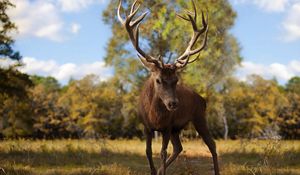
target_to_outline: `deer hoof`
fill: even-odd
[[[157,175],[157,174],[156,170],[151,170],[151,175]]]
[[[165,175],[165,171],[162,169],[164,168],[160,168],[157,173],[157,175]]]

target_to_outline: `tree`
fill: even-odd
[[[33,124],[34,131],[33,136],[36,138],[52,138],[71,137],[71,133],[66,130],[64,121],[68,116],[69,113],[60,106],[58,105],[58,101],[61,94],[61,90],[60,85],[56,79],[52,77],[31,76],[32,81],[34,82],[34,86],[29,90],[31,91],[32,107],[34,111],[33,117],[34,121],[34,126]]]
[[[254,75],[248,78],[247,83],[238,81],[234,79],[229,79],[226,84],[225,90],[223,94],[224,101],[223,101],[225,109],[225,114],[228,120],[229,130],[229,135],[231,138],[244,137],[248,137],[252,138],[259,137],[264,137],[269,138],[275,136],[279,136],[278,118],[281,110],[287,102],[286,98],[284,96],[280,91],[279,87],[276,81],[270,80],[265,80],[258,76]]]
[[[300,77],[294,77],[290,79],[286,85],[286,91],[284,92],[286,97],[287,97],[288,101],[283,107],[280,112],[279,118],[278,121],[280,129],[280,134],[286,139],[299,139],[300,137],[300,85]]]
[[[234,68],[241,60],[239,53],[240,49],[236,40],[228,31],[233,26],[236,15],[227,0],[215,1],[196,1],[197,8],[204,10],[209,15],[209,34],[208,45],[205,51],[202,52],[200,60],[188,66],[182,77],[182,81],[192,87],[201,94],[208,98],[215,92],[214,88],[218,83],[222,83],[222,80],[233,72]],[[164,57],[165,63],[168,60],[173,61],[177,56],[182,54],[186,48],[190,39],[192,32],[192,28],[188,22],[185,22],[176,17],[176,12],[181,13],[183,8],[192,9],[191,1],[177,0],[173,1],[161,0],[156,1],[144,1],[141,5],[141,13],[147,9],[151,10],[151,14],[140,27],[140,44],[143,50],[151,55],[156,56],[160,55]],[[115,73],[115,80],[121,93],[123,103],[123,107],[132,106],[136,106],[137,100],[126,100],[126,96],[137,97],[144,81],[148,74],[138,59],[125,30],[116,17],[116,10],[119,0],[112,0],[103,14],[104,21],[111,26],[113,35],[108,44],[105,60],[107,64],[114,67]],[[122,110],[126,121],[127,116],[136,116],[136,109],[132,108],[134,110]],[[122,4],[127,10],[127,15],[132,0],[129,0]],[[201,24],[200,17],[197,22]],[[199,41],[197,45],[202,44]],[[124,111],[128,111],[127,115]]]
[[[290,93],[287,95],[288,101],[288,103],[281,109],[278,120],[279,125],[280,129],[280,133],[283,138],[288,139],[300,139],[300,95],[299,95],[295,93]]]
[[[30,101],[28,98],[19,100],[19,97],[15,96],[9,96],[6,94],[0,94],[0,138],[4,136],[5,137],[10,138],[27,137],[32,135],[33,129],[32,110]]]
[[[291,93],[295,93],[299,95],[300,95],[300,77],[294,77],[290,79],[286,85],[286,91]]]
[[[7,14],[7,10],[14,7],[14,5],[8,0],[1,0],[0,3],[0,19],[1,23],[0,30],[0,60],[3,59],[10,59],[20,61],[21,57],[20,54],[12,49],[12,46],[14,43],[13,37],[9,35],[16,30],[16,25],[12,22]],[[25,94],[24,90],[25,92],[26,87],[32,85],[28,75],[21,73],[15,68],[19,66],[18,64],[16,65],[11,66],[8,68],[4,68],[0,66],[0,93],[6,93],[10,95],[14,94],[23,95]]]
[[[210,27],[208,45],[206,51],[202,53],[202,60],[190,65],[186,73],[188,81],[193,87],[199,87],[199,77],[206,77],[202,84],[205,82],[206,86],[211,86],[220,81],[220,79],[231,72],[233,68],[241,59],[239,55],[239,48],[235,38],[228,33],[228,31],[234,23],[235,14],[227,1],[223,0],[218,2],[212,1],[201,1],[197,3],[197,7],[203,10],[208,9],[209,23]],[[190,24],[179,19],[175,15],[176,9],[191,8],[191,1],[186,1],[178,0],[171,3],[169,1],[161,0],[159,1],[145,1],[140,8],[147,8],[151,10],[152,14],[145,23],[141,25],[141,29],[142,45],[148,44],[147,50],[150,54],[155,56],[159,55],[166,57],[172,54],[171,60],[184,51],[190,38],[192,31]],[[108,43],[106,59],[107,64],[115,67],[116,75],[123,83],[128,83],[134,86],[136,81],[140,76],[145,77],[145,72],[137,58],[136,53],[128,43],[129,39],[126,32],[117,19],[115,11],[117,7],[117,0],[112,0],[103,15],[105,22],[112,26],[113,36]],[[125,8],[132,3],[132,0],[125,4]],[[201,19],[199,19],[199,25]]]
[[[69,111],[69,115],[66,128],[71,132],[76,132],[79,136],[81,135],[87,137],[116,137],[121,136],[122,130],[122,122],[120,116],[120,112],[121,106],[118,96],[117,91],[111,86],[109,81],[107,82],[99,82],[98,77],[93,75],[89,75],[80,80],[75,80],[71,82],[68,86],[66,91],[59,100],[59,105],[68,111]]]
[[[8,58],[19,61],[21,58],[20,54],[12,49],[12,45],[14,44],[14,41],[12,37],[10,36],[11,32],[15,31],[16,29],[16,25],[12,22],[7,14],[7,10],[10,8],[15,7],[9,0],[1,0],[0,3],[0,18],[1,24],[0,31],[0,59],[2,59],[1,57]]]
[[[9,68],[0,67],[0,117],[1,115],[0,124],[0,136],[3,135],[7,137],[27,136],[31,134],[32,130],[32,124],[30,99],[28,97],[28,89],[33,85],[28,75],[20,72],[15,68],[19,66],[18,64],[8,67]],[[16,30],[16,25],[12,22],[7,14],[8,9],[15,6],[8,0],[0,0],[0,19],[1,23],[0,30],[0,60],[5,59],[10,59],[20,61],[21,57],[19,53],[13,50],[12,46],[14,43],[13,37],[9,35]]]
[[[32,85],[28,75],[19,72],[13,67],[6,69],[0,69],[0,117],[1,115],[0,122],[0,137],[2,135],[8,137],[29,136],[32,132],[32,117],[31,119],[32,114],[31,101],[29,97],[28,90]]]

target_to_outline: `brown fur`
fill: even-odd
[[[180,130],[185,127],[188,122],[194,120],[198,112],[204,117],[205,110],[206,106],[206,103],[204,99],[196,93],[190,89],[182,85],[177,85],[176,90],[179,102],[178,109],[175,111],[168,111],[163,102],[159,98],[154,96],[155,92],[154,85],[154,80],[151,78],[146,81],[146,82],[140,96],[140,112],[142,119],[142,121],[146,128],[159,131],[162,131],[171,127],[172,130]]]
[[[157,86],[159,86],[155,79],[164,79],[165,82],[172,81],[178,77],[175,69],[168,67],[167,68],[154,70],[149,78],[145,83],[142,91],[140,95],[139,110],[139,115],[145,127],[145,133],[147,140],[147,147],[146,151],[150,166],[152,175],[161,174],[165,174],[166,169],[176,158],[182,150],[182,148],[179,137],[179,133],[189,122],[193,123],[197,131],[209,148],[212,154],[214,163],[215,174],[218,175],[219,171],[216,150],[215,144],[210,135],[207,127],[205,115],[206,103],[202,97],[189,88],[182,85],[171,85],[171,83],[164,85],[162,89]],[[162,166],[157,173],[153,163],[152,157],[151,142],[154,131],[160,131],[163,136],[162,150],[161,154],[162,162]],[[169,110],[166,106],[167,102],[178,99],[178,106],[176,110]],[[167,161],[166,156],[166,149],[170,139],[174,149],[173,153]],[[162,90],[168,93],[160,92]]]
[[[199,56],[192,61],[189,57],[201,52],[205,48],[208,34],[208,17],[204,18],[204,13],[202,13],[202,21],[203,27],[199,28],[197,25],[197,9],[194,1],[192,1],[194,12],[194,14],[188,13],[188,18],[181,15],[176,15],[178,16],[186,21],[189,21],[193,27],[193,35],[185,52],[177,58],[174,64],[164,64],[162,56],[155,58],[145,53],[139,46],[138,37],[139,39],[139,25],[148,13],[146,12],[134,20],[132,19],[137,13],[139,7],[136,0],[131,7],[130,13],[125,20],[122,17],[120,12],[122,5],[122,1],[120,1],[118,8],[118,18],[126,30],[133,45],[137,51],[140,59],[146,68],[147,68],[152,72],[150,78],[146,83],[140,97],[139,111],[139,115],[145,126],[145,134],[147,139],[146,150],[147,157],[150,165],[152,175],[166,175],[166,169],[176,158],[182,150],[182,146],[179,137],[180,130],[190,121],[193,123],[197,131],[209,148],[213,157],[215,175],[219,175],[218,163],[215,144],[208,131],[205,116],[205,109],[206,107],[205,100],[195,92],[181,85],[177,85],[178,78],[177,75],[177,70],[183,68],[188,64],[197,60]],[[151,146],[152,142],[152,135],[155,130],[162,132],[162,144],[161,155],[162,163],[160,168],[157,173],[152,158],[152,150]],[[192,49],[198,39],[204,33],[204,39],[201,46],[195,49]],[[173,153],[167,160],[167,147],[170,140],[173,146]]]

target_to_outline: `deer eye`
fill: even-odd
[[[156,79],[156,82],[159,84],[161,84],[161,80],[160,79]]]

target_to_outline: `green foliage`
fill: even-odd
[[[30,89],[31,93],[32,107],[34,112],[33,116],[34,122],[33,126],[34,130],[33,136],[37,138],[51,138],[68,137],[72,137],[72,134],[66,130],[65,125],[66,125],[65,120],[68,116],[69,112],[57,104],[61,94],[60,91],[60,86],[56,79],[52,77],[46,77],[32,76],[31,78],[35,85],[34,87]]]
[[[16,30],[16,27],[14,23],[12,22],[7,14],[7,10],[10,8],[14,7],[14,5],[8,0],[1,0],[0,3],[0,19],[1,23],[0,30],[0,59],[2,59],[1,57],[7,58],[7,57],[12,59],[15,60],[20,60],[21,58],[20,54],[12,49],[12,46],[14,42],[13,38],[10,35],[12,31]]]
[[[249,83],[239,82],[233,79],[231,79],[227,82],[227,86],[223,94],[224,98],[223,102],[225,110],[225,114],[228,120],[228,125],[230,126],[229,135],[231,138],[242,137],[269,137],[278,136],[278,126],[276,122],[280,111],[282,107],[287,101],[283,95],[280,92],[277,85],[275,81],[269,80],[265,80],[258,76],[253,76],[248,79]]]
[[[46,89],[45,88],[46,93],[50,92],[57,91],[60,89],[60,85],[58,81],[55,78],[51,77],[43,77],[35,75],[33,76],[31,76],[31,78],[32,82],[36,85],[43,85]]]
[[[198,10],[202,10],[207,11],[209,18],[209,25],[210,25],[208,45],[206,50],[201,55],[201,60],[189,66],[184,77],[187,83],[194,87],[199,91],[203,91],[202,87],[209,87],[219,82],[224,76],[228,75],[234,70],[234,66],[241,61],[239,54],[239,47],[234,37],[227,33],[232,26],[236,15],[227,1],[223,0],[218,2],[212,1],[197,1]],[[191,9],[191,1],[186,1],[178,0],[171,3],[169,1],[161,0],[159,1],[149,1],[143,2],[141,9],[149,9],[152,13],[141,26],[141,45],[150,55],[167,57],[172,53],[171,62],[177,56],[182,54],[185,50],[192,33],[192,28],[189,23],[182,20],[176,17],[175,13],[180,11],[184,8]],[[121,80],[121,84],[131,84],[136,87],[136,82],[146,75],[137,58],[136,53],[129,42],[129,39],[125,30],[116,18],[115,11],[118,1],[114,0],[109,3],[108,9],[103,14],[104,19],[112,28],[114,34],[108,44],[107,49],[106,62],[114,67],[116,72],[116,77]],[[124,7],[128,7],[133,1],[126,1]],[[201,19],[199,18],[199,26]],[[206,77],[205,80],[201,77]]]
[[[18,137],[23,137],[28,136],[32,134],[32,120],[31,115],[32,113],[30,100],[28,94],[28,90],[32,85],[28,75],[22,73],[18,71],[12,67],[5,69],[0,68],[0,136],[11,137],[15,138]]]
[[[285,105],[284,106],[280,112],[278,120],[279,125],[280,129],[280,133],[284,138],[289,139],[300,139],[300,95],[299,95],[295,93],[291,93],[287,95],[288,101],[289,102]]]
[[[209,36],[207,48],[201,54],[201,59],[197,62],[190,64],[182,74],[182,82],[190,86],[199,93],[205,96],[209,99],[215,91],[215,85],[220,84],[225,77],[230,76],[233,71],[235,66],[240,63],[241,59],[239,52],[240,48],[235,38],[227,32],[233,26],[236,15],[227,0],[219,1],[196,1],[196,5],[199,13],[202,10],[209,15]],[[176,0],[174,1],[158,0],[160,1],[145,1],[141,4],[140,13],[149,10],[151,13],[140,26],[140,44],[143,50],[153,56],[162,55],[166,63],[168,61],[172,62],[185,51],[192,34],[192,27],[189,23],[176,17],[176,13],[184,13],[183,9],[192,9],[191,1]],[[133,47],[125,30],[116,17],[116,10],[119,0],[112,0],[103,14],[103,18],[106,23],[110,25],[114,34],[107,45],[107,53],[105,60],[107,64],[114,67],[115,73],[114,79],[118,82],[118,87],[122,93],[120,94],[123,101],[123,106],[122,113],[125,120],[137,121],[136,109],[137,103],[136,97],[138,96],[143,83],[146,78],[148,73],[142,66],[136,55],[136,52]],[[124,10],[122,14],[128,13],[129,8],[133,1],[131,0],[123,3]],[[198,23],[201,27],[201,18],[198,18]],[[189,127],[186,133],[192,133]],[[201,45],[200,40],[195,47]]]
[[[134,89],[133,93],[128,93],[126,89],[120,91],[120,83],[113,78],[104,82],[99,82],[96,76],[91,75],[79,80],[72,80],[66,87],[61,87],[57,81],[51,77],[43,77],[33,76],[29,78],[34,82],[34,86],[28,87],[24,89],[23,96],[15,94],[1,93],[0,100],[0,132],[2,136],[9,137],[24,137],[31,136],[37,138],[72,138],[87,137],[97,138],[101,137],[112,138],[127,137],[125,138],[142,137],[143,127],[137,117],[136,105],[139,89]],[[210,104],[215,104],[208,106],[207,116],[209,126],[214,137],[219,138],[267,138],[282,137],[288,139],[299,139],[299,130],[300,102],[298,94],[289,92],[283,92],[277,82],[272,80],[265,80],[258,76],[252,76],[245,82],[241,82],[233,78],[227,79],[224,84],[212,93],[210,97]],[[193,128],[189,126],[182,132],[185,137],[197,137]],[[20,87],[27,86],[20,84]]]
[[[299,96],[300,94],[300,77],[295,77],[291,78],[288,82],[286,86],[286,90],[289,92],[298,94]]]
[[[21,71],[16,70],[15,67],[11,67],[9,68],[0,68],[0,93],[3,94],[9,94],[7,95],[12,96],[16,95],[20,97],[26,97],[27,95],[27,89],[31,86],[33,85],[28,75],[20,72]]]
[[[67,111],[69,111],[68,128],[72,129],[76,128],[80,128],[79,130],[75,131],[87,137],[109,137],[107,136],[115,137],[120,136],[122,120],[120,117],[121,101],[119,100],[117,91],[111,86],[110,82],[98,82],[97,77],[92,75],[86,77],[81,80],[76,81],[72,81],[69,85],[66,91],[59,100],[59,105],[63,106]]]
[[[6,94],[0,94],[0,117],[1,115],[0,122],[0,138],[2,134],[2,136],[10,138],[27,137],[31,135],[33,131],[32,127],[33,121],[31,117],[32,113],[31,106],[29,99],[20,99],[19,97],[15,96],[9,96]]]
[[[28,89],[33,85],[28,75],[20,72],[15,68],[19,66],[19,64],[6,68],[0,67],[0,136],[11,137],[15,138],[28,136],[32,134],[32,122],[31,113],[32,115],[31,105],[30,101],[28,97]],[[20,61],[21,57],[19,53],[14,51],[12,48],[14,41],[10,35],[16,28],[15,24],[11,22],[9,17],[7,14],[8,9],[15,6],[8,0],[0,0],[0,59],[11,59],[15,60]]]

